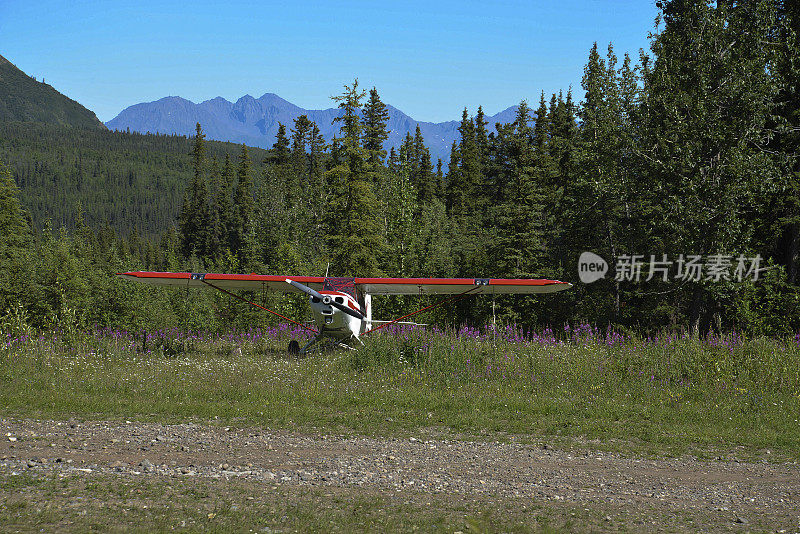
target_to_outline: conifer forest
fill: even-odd
[[[171,327],[215,331],[272,324],[273,318],[227,296],[211,292],[144,287],[118,279],[113,273],[140,270],[346,276],[548,278],[572,282],[573,289],[554,295],[463,299],[420,320],[442,326],[482,325],[493,320],[529,329],[585,323],[648,335],[662,331],[741,332],[751,335],[793,335],[800,326],[800,8],[796,3],[763,0],[742,2],[664,2],[649,51],[619,53],[612,45],[596,44],[588,52],[581,85],[519,103],[514,121],[488,131],[482,108],[465,109],[448,161],[433,161],[420,131],[386,151],[388,113],[378,90],[348,81],[333,99],[340,109],[338,136],[328,143],[307,115],[282,126],[271,150],[206,140],[200,123],[193,138],[15,121],[0,121],[0,312],[3,321],[38,329],[110,327],[149,330]],[[704,276],[678,279],[677,264],[653,277],[645,265],[638,280],[619,276],[619,258],[641,258],[728,257],[732,273],[738,257],[761,258],[756,277]],[[377,318],[390,319],[432,302],[425,298],[384,297],[374,303]],[[251,294],[246,297],[302,320],[308,305],[300,296]],[[578,259],[587,250],[609,261],[609,274],[591,284],[579,282]]]

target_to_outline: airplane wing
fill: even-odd
[[[454,295],[468,292],[472,294],[530,294],[558,292],[570,288],[572,284],[555,280],[541,279],[460,278],[354,278],[349,280],[364,293],[375,295]],[[209,287],[204,281],[216,287],[229,290],[276,291],[283,292],[301,292],[286,282],[287,278],[317,290],[325,289],[326,277],[244,274],[194,273],[151,272],[136,271],[117,274],[122,278],[158,286],[195,287]]]
[[[325,277],[245,274],[192,273],[152,272],[137,271],[133,272],[117,273],[118,277],[157,286],[192,287],[208,287],[204,281],[214,286],[228,290],[277,291],[287,293],[301,293],[301,291],[286,282],[287,278],[298,282],[317,290],[323,289]]]
[[[355,284],[365,293],[376,295],[437,295],[460,294],[468,291],[472,294],[529,294],[558,292],[570,288],[572,284],[555,280],[541,279],[457,278],[355,278]]]

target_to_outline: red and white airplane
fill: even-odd
[[[526,294],[553,293],[573,287],[571,283],[544,279],[440,278],[340,278],[328,277],[198,273],[146,272],[138,271],[117,274],[123,278],[158,286],[193,287],[211,287],[314,332],[317,336],[301,349],[294,339],[289,346],[289,352],[305,353],[317,343],[327,339],[340,346],[352,340],[361,342],[360,337],[440,305],[471,295]],[[308,293],[314,318],[315,329],[277,313],[231,292],[231,290],[297,292]],[[451,295],[439,302],[390,321],[377,321],[372,318],[372,295]]]

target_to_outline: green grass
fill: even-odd
[[[593,442],[596,446],[658,454],[699,453],[740,448],[755,454],[770,448],[774,457],[800,457],[800,351],[796,342],[764,339],[742,341],[677,339],[666,343],[631,340],[609,344],[593,337],[560,344],[498,342],[422,332],[372,337],[360,351],[328,353],[294,360],[282,351],[286,340],[264,338],[244,343],[241,357],[231,352],[233,344],[217,338],[185,344],[185,351],[175,356],[137,352],[129,342],[98,336],[70,343],[42,338],[13,343],[0,351],[0,414],[28,417],[140,418],[168,421],[220,419],[228,424],[251,424],[283,428],[385,435],[408,435],[420,431],[477,436],[488,431],[494,437],[511,434],[533,441]]]
[[[105,532],[395,532],[489,533],[635,531],[658,526],[661,530],[683,531],[690,525],[710,526],[702,511],[685,514],[648,509],[625,510],[612,506],[593,506],[592,511],[580,506],[523,499],[499,499],[490,495],[475,497],[369,491],[361,488],[315,488],[291,486],[266,486],[262,483],[236,480],[218,481],[194,478],[95,476],[59,476],[55,474],[40,477],[23,475],[0,476],[0,531]]]

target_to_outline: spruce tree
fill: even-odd
[[[342,123],[340,130],[342,146],[347,165],[352,175],[356,176],[362,173],[365,160],[365,155],[361,145],[361,140],[364,127],[360,116],[362,103],[367,91],[358,91],[358,81],[356,78],[351,86],[345,85],[345,90],[343,94],[331,97],[334,101],[338,102],[338,106],[344,113],[333,121]]]
[[[549,138],[550,128],[547,105],[544,94],[542,90],[540,98],[539,107],[537,108],[533,135],[536,148],[538,152],[542,152],[546,150]]]
[[[194,253],[200,256],[204,255],[209,218],[208,193],[208,186],[205,174],[206,160],[205,136],[202,132],[201,124],[197,123],[196,128],[196,134],[192,152],[193,177],[189,187],[185,192],[183,204],[179,218],[179,225],[181,237],[181,247],[183,255],[187,257]]]
[[[222,247],[232,251],[233,248],[233,240],[232,233],[235,222],[235,214],[233,206],[233,196],[235,176],[230,156],[226,151],[224,163],[222,168],[220,184],[216,197],[216,202],[220,227],[223,233]]]
[[[216,258],[221,252],[226,240],[226,229],[222,226],[220,202],[222,193],[224,189],[222,173],[220,171],[218,162],[216,157],[212,157],[210,167],[210,174],[209,215],[208,226],[205,237],[204,254],[210,258]]]
[[[461,179],[459,167],[459,150],[457,141],[453,141],[451,147],[448,170],[446,177],[445,202],[448,216],[452,216],[456,211],[461,209],[463,202],[461,198]]]
[[[297,171],[304,173],[308,171],[308,156],[306,147],[311,129],[312,123],[306,115],[300,115],[295,119],[293,128],[291,132],[291,157]]]
[[[242,144],[237,170],[237,183],[234,196],[234,212],[232,252],[236,255],[244,252],[244,247],[246,243],[246,237],[251,225],[254,206],[254,201],[252,193],[251,162],[246,145]]]
[[[332,97],[343,111],[343,115],[333,120],[340,123],[342,161],[325,173],[330,193],[328,208],[326,212],[329,231],[329,242],[334,271],[340,275],[359,276],[375,275],[380,271],[379,262],[384,246],[378,201],[373,190],[373,179],[366,169],[364,151],[361,144],[363,125],[360,117],[361,105],[365,92],[358,90],[357,78],[351,86],[346,85],[342,95]]]
[[[387,122],[389,118],[389,114],[385,104],[380,99],[377,89],[374,86],[369,92],[369,98],[364,107],[364,135],[363,146],[366,153],[367,164],[373,169],[382,165],[386,154],[383,144],[388,138]]]
[[[484,113],[481,106],[479,106],[474,119],[475,143],[480,166],[478,172],[482,172],[483,167],[487,164],[489,153],[489,144],[487,126]]]
[[[390,172],[395,173],[398,171],[399,165],[399,158],[397,154],[394,145],[390,149],[389,158],[388,156],[387,166]]]
[[[419,124],[417,124],[413,141],[413,152],[414,162],[412,166],[413,174],[412,181],[417,191],[419,202],[429,202],[434,196],[436,187],[432,171],[430,152],[424,142]]]
[[[272,147],[272,154],[273,160],[276,164],[280,165],[288,163],[290,154],[289,145],[290,147],[290,142],[286,135],[286,126],[279,122],[279,128],[276,137],[276,141]]]

